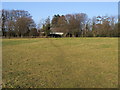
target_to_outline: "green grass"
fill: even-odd
[[[118,84],[118,38],[37,38],[33,39],[3,39],[2,57],[3,59],[3,87],[10,88],[20,88],[18,87],[31,88],[116,88]]]

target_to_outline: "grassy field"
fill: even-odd
[[[23,88],[21,87],[28,88],[80,88],[113,88],[117,87],[118,83],[118,39],[116,38],[33,38],[35,39],[29,38],[31,39],[3,39],[2,53],[3,63],[3,87],[10,88]]]

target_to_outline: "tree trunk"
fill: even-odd
[[[23,38],[23,35],[21,35],[21,38]]]

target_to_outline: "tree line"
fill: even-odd
[[[116,17],[112,16],[97,16],[92,18],[88,18],[88,15],[84,13],[80,13],[72,14],[61,15],[57,14],[53,16],[52,20],[50,20],[50,17],[44,20],[39,23],[38,28],[37,26],[32,18],[32,17],[28,11],[20,10],[4,10],[4,9],[0,12],[2,12],[2,14],[0,18],[1,22],[2,36],[5,37],[11,38],[12,37],[48,37],[51,32],[64,32],[63,37],[118,37],[120,36],[120,32],[118,29],[120,25],[118,18],[116,20]]]

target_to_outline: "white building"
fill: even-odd
[[[61,32],[50,32],[50,34],[54,34],[63,35],[65,33]]]

